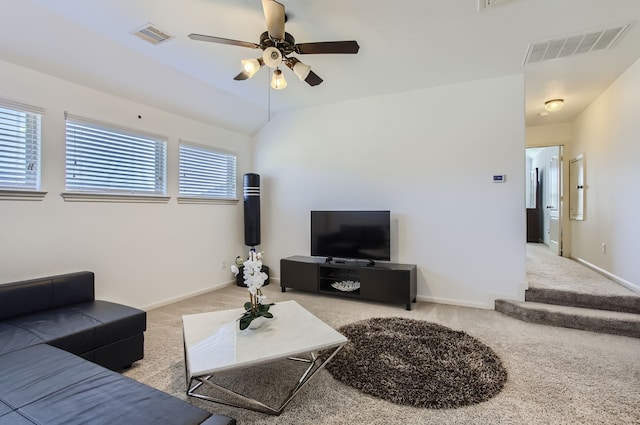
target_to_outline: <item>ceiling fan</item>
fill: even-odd
[[[360,48],[356,41],[337,41],[302,43],[296,44],[294,37],[285,31],[286,18],[284,5],[274,0],[261,0],[266,21],[267,31],[261,34],[259,44],[255,43],[199,34],[189,34],[189,39],[259,49],[263,51],[262,56],[258,58],[242,60],[243,70],[233,80],[245,80],[250,78],[265,65],[270,68],[274,69],[271,85],[274,89],[284,89],[287,84],[279,67],[283,63],[294,72],[299,79],[306,82],[312,87],[322,83],[322,79],[312,71],[310,66],[305,64],[296,58],[289,55],[296,54],[356,54]]]

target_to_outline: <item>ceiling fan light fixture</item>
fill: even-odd
[[[564,99],[558,98],[557,99],[553,99],[546,101],[544,105],[546,111],[553,112],[560,110],[563,106],[564,102]]]
[[[305,80],[308,76],[311,70],[311,67],[299,61],[297,61],[293,66],[292,70],[295,74],[301,81],[305,81]]]
[[[298,60],[298,59],[293,57],[291,58],[285,58],[284,61],[287,66],[293,71],[298,78],[302,81],[308,82],[310,85],[315,85],[319,84],[322,80],[318,81],[314,80],[312,84],[312,82],[307,80],[312,73],[311,71],[311,67]],[[316,76],[318,80],[320,78]]]
[[[271,68],[277,68],[281,63],[283,59],[282,54],[278,48],[274,47],[269,47],[264,49],[262,58],[264,62],[264,64]]]
[[[279,69],[275,69],[272,76],[271,85],[272,88],[278,90],[286,88],[287,84],[287,83],[281,70]]]
[[[244,70],[247,74],[250,79],[264,64],[263,60],[260,58],[258,59],[247,59],[241,60],[242,65]]]

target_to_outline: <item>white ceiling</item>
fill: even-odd
[[[240,60],[260,56],[257,50],[190,40],[187,36],[191,32],[258,43],[265,26],[261,0],[0,0],[0,59],[37,70],[130,99],[250,135],[266,123],[269,113],[385,94],[520,73],[525,73],[527,125],[570,121],[640,56],[640,0],[503,0],[479,13],[477,0],[413,0],[385,1],[357,0],[281,0],[290,16],[285,29],[300,42],[357,40],[361,51],[356,55],[297,55],[325,81],[314,88],[300,81],[287,69],[283,70],[289,84],[285,91],[268,90],[270,74],[266,68],[247,81],[232,80],[240,70]],[[612,49],[523,66],[528,44],[627,22],[634,22]],[[175,38],[155,47],[130,34],[149,22]],[[545,99],[564,97],[566,106],[559,112],[540,118]]]

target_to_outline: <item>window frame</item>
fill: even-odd
[[[25,166],[28,155],[35,156],[34,166],[35,172],[34,185],[8,185],[0,186],[0,200],[42,200],[48,192],[41,191],[42,177],[42,126],[45,110],[42,108],[5,99],[0,99],[0,108],[19,114],[26,114],[31,115],[24,118],[26,127],[35,125],[36,134],[34,138],[26,136],[33,131],[25,128],[24,133],[24,144]],[[37,121],[35,124],[27,122],[34,119]],[[30,142],[28,141],[35,138],[35,142]],[[25,176],[25,181],[30,180]],[[14,146],[20,147],[19,143]]]
[[[65,111],[65,191],[61,195],[65,201],[132,202],[155,203],[166,203],[171,199],[167,194],[167,183],[168,141],[166,137],[142,131],[70,114]],[[74,149],[75,133],[71,136],[71,131],[85,128],[94,135],[104,132],[106,138],[97,140],[107,146],[110,142],[126,143],[127,140],[139,142],[153,147],[155,160],[148,163],[154,170],[154,180],[160,179],[160,182],[156,181],[154,191],[136,188],[132,186],[123,188],[105,186],[102,190],[96,185],[88,185],[84,188],[70,184],[69,177],[70,172],[69,163],[75,159],[70,155],[70,149]],[[133,155],[121,157],[133,162],[140,157],[140,152],[131,151]],[[125,176],[132,171],[126,168],[121,174]],[[118,173],[113,173],[119,183],[120,182]],[[107,177],[101,181],[106,184]],[[93,143],[87,142],[89,148]],[[96,169],[100,172],[100,166]]]
[[[237,165],[237,153],[222,149],[180,139],[178,149],[178,203],[230,204],[234,204],[238,202],[237,192],[238,188]],[[225,179],[222,179],[221,184],[227,184],[233,181],[233,189],[225,189],[230,192],[232,190],[233,196],[215,195],[208,196],[202,193],[192,194],[183,191],[183,177],[185,171],[183,161],[183,147],[192,151],[200,151],[208,154],[222,156],[233,159],[233,176],[227,175]],[[224,166],[224,164],[215,165],[211,163],[207,165],[214,167]]]

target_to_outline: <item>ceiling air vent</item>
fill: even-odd
[[[529,45],[524,61],[524,65],[577,55],[594,51],[610,49],[614,44],[631,24],[627,23],[622,25],[596,30],[581,34],[569,36],[562,38],[533,43]]]
[[[154,45],[160,44],[172,38],[172,37],[165,32],[157,28],[151,24],[146,25],[133,31],[132,33],[142,39]]]
[[[478,0],[478,11],[480,12],[493,6],[508,2],[513,0]]]

